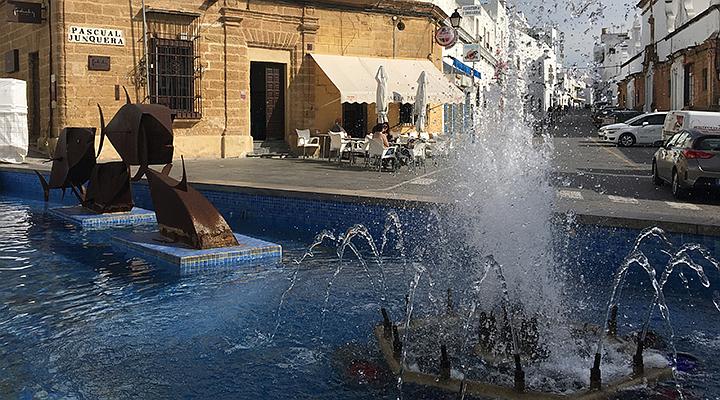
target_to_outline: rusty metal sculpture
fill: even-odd
[[[151,197],[156,209],[156,216],[160,229],[161,234],[175,241],[179,241],[197,249],[206,249],[222,247],[237,246],[238,243],[232,231],[225,220],[209,200],[187,183],[187,176],[183,159],[182,166],[183,170],[181,182],[169,177],[171,164],[166,165],[161,173],[149,168],[146,174],[149,182]]]
[[[124,161],[117,161],[98,164],[93,168],[87,191],[81,205],[98,213],[129,212],[134,206],[130,181],[130,172],[129,167]]]
[[[132,104],[126,90],[127,103],[121,107],[109,123],[105,125],[102,109],[98,105],[102,128],[100,147],[101,151],[106,135],[122,159],[128,165],[140,167],[132,181],[138,181],[147,170],[149,165],[161,165],[171,163],[174,151],[172,126],[173,116],[172,111],[165,106],[154,104]]]
[[[61,131],[55,150],[49,183],[39,172],[35,171],[39,178],[43,188],[45,201],[49,200],[49,189],[63,189],[63,195],[66,189],[70,188],[82,203],[84,196],[84,185],[90,178],[91,173],[96,163],[94,146],[95,128],[66,128]]]
[[[133,207],[130,172],[130,166],[140,167],[131,181],[137,181],[144,175],[148,177],[150,192],[161,234],[172,240],[184,243],[196,249],[206,249],[239,245],[236,238],[225,220],[207,198],[188,184],[184,162],[182,181],[177,181],[169,176],[174,151],[172,126],[173,116],[171,109],[161,105],[132,104],[126,90],[127,101],[106,125],[102,109],[98,104],[101,123],[101,131],[98,156],[101,152],[106,136],[123,161],[97,164],[94,151],[94,127],[83,134],[68,130],[58,143],[58,153],[66,155],[54,160],[50,184],[39,174],[47,199],[49,188],[72,188],[84,207],[99,213],[130,211]],[[149,166],[166,164],[161,173],[151,169]],[[89,180],[86,192],[82,185]]]

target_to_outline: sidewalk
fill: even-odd
[[[446,169],[435,167],[432,161],[427,161],[427,168],[420,167],[413,170],[405,166],[396,172],[382,171],[364,167],[362,162],[351,167],[346,161],[341,167],[335,162],[331,163],[326,160],[295,158],[276,159],[270,158],[235,158],[211,160],[189,160],[185,162],[188,179],[191,183],[223,185],[237,187],[348,196],[364,198],[375,198],[412,201],[435,202],[443,202],[434,187],[444,176]],[[44,163],[42,159],[28,158],[26,164],[18,165],[4,165],[9,168],[49,171],[52,163]],[[171,176],[179,180],[182,173],[180,160],[175,160]]]

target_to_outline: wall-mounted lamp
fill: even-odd
[[[460,22],[461,24],[462,17],[458,11],[458,9],[456,9],[450,17],[450,23],[453,28],[458,29],[460,26]]]

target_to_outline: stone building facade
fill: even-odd
[[[51,152],[59,132],[67,126],[99,126],[98,104],[109,117],[125,102],[124,87],[133,101],[165,104],[177,112],[174,124],[176,154],[197,158],[238,157],[252,152],[254,142],[269,140],[283,141],[293,148],[296,142],[295,128],[326,132],[336,117],[349,116],[368,127],[375,123],[374,104],[347,105],[340,102],[339,89],[326,84],[328,78],[313,60],[312,54],[423,60],[441,69],[442,49],[432,40],[436,29],[448,16],[434,5],[408,0],[381,2],[366,0],[277,1],[261,0],[198,0],[182,2],[167,0],[133,0],[122,2],[107,0],[43,0],[42,22],[36,24],[0,21],[0,52],[8,61],[0,76],[28,80],[31,142]],[[442,108],[430,105],[429,132],[442,131]],[[11,13],[18,3],[0,0],[0,15]],[[391,104],[390,123],[399,122],[401,104]],[[116,157],[109,145],[105,147],[102,158]],[[8,65],[11,54],[19,54],[19,65]]]

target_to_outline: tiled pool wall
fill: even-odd
[[[416,243],[428,243],[426,239],[437,238],[442,235],[439,231],[439,220],[447,221],[448,207],[425,203],[392,201],[353,198],[344,202],[340,196],[334,197],[323,194],[303,193],[291,193],[239,188],[217,185],[195,184],[195,188],[202,192],[215,206],[238,233],[258,233],[311,242],[314,235],[325,229],[334,230],[337,235],[356,224],[364,224],[377,239],[381,236],[389,212],[394,211],[398,214],[406,237],[406,245]],[[634,239],[641,231],[634,229],[578,224],[565,227],[567,218],[559,218],[555,222],[559,234],[555,246],[570,254],[594,254],[596,259],[607,260],[607,265],[617,265],[631,248]],[[0,194],[9,196],[42,201],[43,196],[42,187],[33,171],[0,169]],[[676,233],[668,235],[675,244],[698,243],[708,248],[712,253],[720,257],[720,237]],[[133,183],[133,195],[137,206],[148,209],[154,209],[147,184],[143,182]],[[76,205],[78,199],[68,190],[63,198],[60,190],[52,190],[49,198],[53,205]],[[445,226],[445,233],[450,241],[461,240],[460,232],[449,232]]]
[[[584,282],[612,282],[619,267],[632,250],[640,231],[634,229],[588,225],[577,225],[563,235],[557,235],[555,246],[557,255],[561,258],[561,264],[571,267],[566,269],[569,281]],[[655,268],[659,276],[667,264],[669,255],[664,252],[675,253],[682,245],[693,243],[703,245],[715,259],[720,259],[720,237],[673,233],[667,233],[667,237],[672,243],[672,249],[662,244],[660,240],[652,238],[642,243],[639,248]],[[697,282],[691,284],[694,295],[711,300],[714,291],[718,289],[717,284],[720,272],[713,265],[706,261],[696,252],[691,252],[691,258],[704,267],[705,272],[713,283],[708,289]],[[630,281],[643,285],[649,284],[648,276],[638,268],[633,267],[629,276]],[[667,287],[673,290],[686,291],[682,279],[669,279]],[[698,279],[696,273],[683,266],[675,267],[675,272],[682,272],[691,281]]]
[[[338,234],[356,224],[363,224],[376,237],[382,234],[389,213],[393,211],[398,214],[406,233],[412,233],[414,242],[420,241],[425,237],[436,234],[433,230],[437,223],[439,207],[429,204],[354,198],[350,201],[343,201],[326,195],[307,193],[288,195],[278,191],[271,194],[266,191],[260,195],[257,191],[216,185],[194,184],[193,186],[208,198],[236,231],[241,233],[252,232],[265,232],[302,240],[310,240],[323,229],[332,229]],[[0,194],[8,196],[42,201],[43,197],[42,188],[37,177],[32,171],[16,170],[0,170]],[[136,206],[152,210],[154,209],[147,184],[143,181],[132,184],[133,195]],[[66,191],[64,198],[60,190],[51,190],[50,202],[55,205],[76,205],[77,200],[70,190]]]

